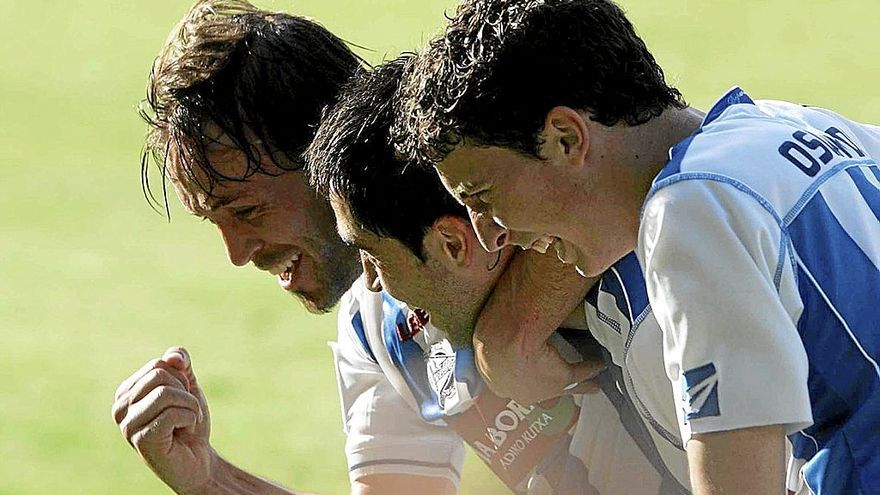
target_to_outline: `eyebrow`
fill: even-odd
[[[478,187],[471,184],[463,184],[463,183],[454,187],[453,190],[455,194],[460,200],[464,200],[471,197],[476,194],[468,191],[472,191]]]
[[[214,199],[210,198],[206,199],[204,206],[205,211],[210,213],[230,204],[240,198],[228,197],[225,198],[221,197],[215,197]]]

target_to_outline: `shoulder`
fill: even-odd
[[[658,191],[684,181],[722,182],[734,190],[765,200],[777,210],[786,211],[793,207],[822,175],[866,158],[866,147],[859,139],[862,127],[830,111],[779,101],[754,101],[738,88],[734,88],[711,109],[700,128],[670,150],[670,159],[653,183],[648,200]]]

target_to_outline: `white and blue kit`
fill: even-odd
[[[880,199],[880,128],[852,122],[830,111],[774,101],[754,101],[738,88],[732,89],[708,112],[699,130],[670,150],[670,160],[655,180],[643,206],[637,253],[643,267],[650,301],[662,330],[666,374],[673,383],[684,443],[694,434],[768,425],[784,425],[800,468],[797,476],[789,479],[789,488],[821,494],[876,494],[880,483]]]
[[[677,476],[672,476],[653,446],[653,438],[628,399],[621,371],[613,366],[603,379],[603,393],[565,397],[528,407],[496,396],[485,387],[474,365],[470,349],[454,349],[440,330],[434,327],[417,311],[413,311],[386,294],[370,292],[359,279],[342,299],[339,311],[338,340],[332,344],[336,361],[350,475],[353,481],[366,474],[399,473],[444,477],[458,485],[462,470],[465,442],[515,493],[542,494],[687,494],[685,453],[678,449]],[[662,361],[654,372],[669,384],[662,375]],[[613,300],[603,297],[602,304],[615,304]],[[670,398],[669,414],[676,427]],[[676,478],[684,472],[684,486]],[[628,319],[617,326],[632,326]]]

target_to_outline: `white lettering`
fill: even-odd
[[[486,463],[490,463],[492,457],[495,453],[495,450],[487,446],[479,441],[477,440],[473,442],[477,452],[480,456]]]
[[[512,400],[507,403],[507,408],[517,414],[517,415],[520,420],[524,420],[526,415],[530,413],[534,408],[534,406],[525,407],[513,400]]]
[[[507,433],[503,431],[500,431],[494,428],[489,427],[487,430],[487,436],[489,439],[495,446],[497,448],[501,447],[507,438]]]
[[[503,431],[510,431],[514,430],[518,427],[520,418],[513,412],[509,410],[503,410],[496,416],[495,421],[496,428]]]

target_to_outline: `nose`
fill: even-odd
[[[508,230],[500,225],[491,217],[483,213],[479,213],[469,209],[471,221],[478,239],[484,248],[489,252],[494,252],[503,248],[509,244],[510,236]]]
[[[373,292],[381,292],[383,288],[374,264],[367,260],[361,255],[361,261],[365,278],[365,282],[368,289]]]
[[[231,225],[218,225],[223,241],[225,245],[228,257],[231,263],[236,266],[243,266],[251,262],[256,254],[262,248],[263,243],[249,235],[241,229]]]

